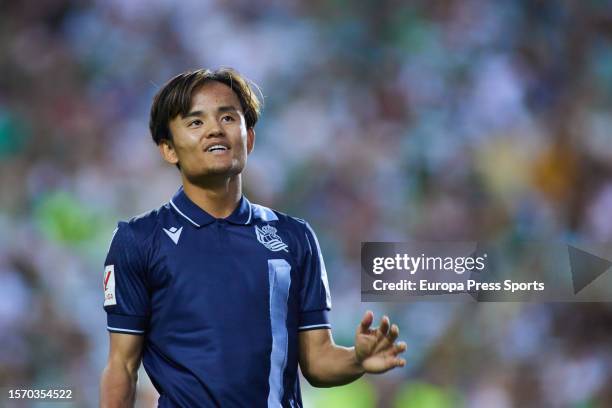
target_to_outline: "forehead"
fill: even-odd
[[[200,110],[204,111],[213,110],[221,106],[232,106],[237,109],[241,110],[240,102],[237,95],[229,86],[217,81],[208,81],[196,89],[193,93],[191,100],[191,111],[196,110]]]

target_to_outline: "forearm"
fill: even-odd
[[[137,374],[137,368],[129,368],[122,364],[109,362],[102,374],[100,389],[101,393],[100,404],[101,408],[130,408],[134,407],[135,396],[136,392]]]
[[[318,387],[330,387],[344,385],[356,380],[364,374],[364,370],[356,358],[354,347],[349,348],[331,344],[319,354],[308,362],[307,367],[302,367],[302,371],[311,385]]]

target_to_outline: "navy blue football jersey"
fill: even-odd
[[[326,271],[317,239],[307,222],[250,202],[243,196],[235,210],[228,218],[218,219],[207,213],[190,200],[181,188],[168,203],[157,209],[117,225],[105,263],[104,280],[104,303],[109,331],[144,336],[143,366],[160,394],[159,407],[302,407],[298,374],[298,331],[330,328],[327,313],[331,307]]]

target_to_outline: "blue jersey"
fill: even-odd
[[[251,203],[243,196],[235,211],[226,219],[218,219],[205,212],[190,200],[181,188],[168,203],[155,210],[126,222],[120,222],[112,240],[105,264],[104,283],[104,301],[109,331],[144,336],[143,366],[160,394],[159,407],[302,407],[298,374],[298,331],[330,327],[327,315],[331,305],[326,273],[317,238],[307,222]]]

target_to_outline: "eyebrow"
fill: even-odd
[[[233,111],[234,112],[238,112],[238,109],[235,107],[230,105],[228,106],[222,106],[216,109],[218,113]],[[200,110],[196,110],[198,111],[192,111],[183,116],[183,118],[187,118],[194,117],[203,116],[204,112]]]

